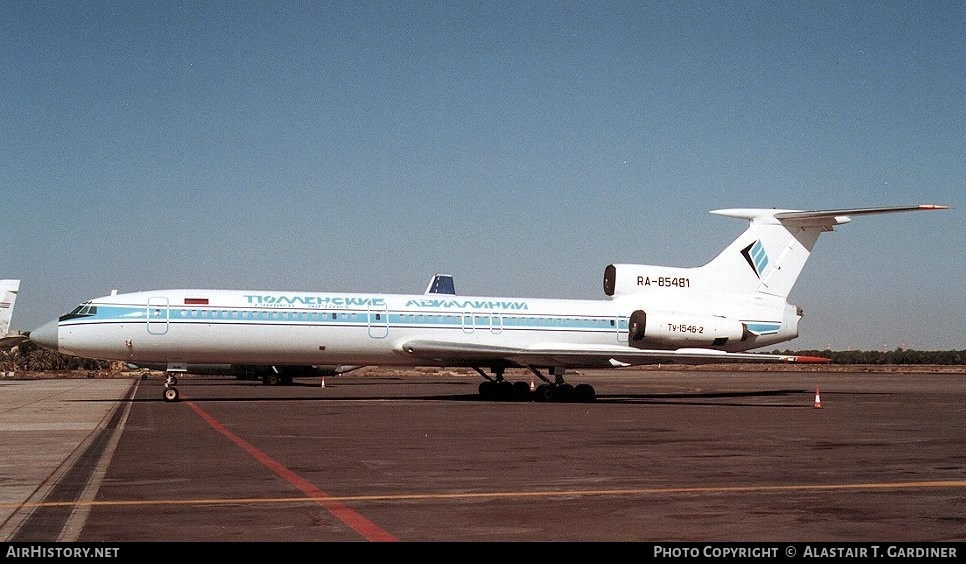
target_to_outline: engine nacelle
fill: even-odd
[[[699,275],[699,269],[691,268],[661,267],[655,266],[628,264],[610,264],[605,269],[603,279],[603,287],[605,295],[612,297],[620,295],[635,294],[651,291],[668,290],[685,290],[697,287],[704,277]]]
[[[708,346],[723,346],[729,342],[745,340],[750,333],[745,325],[739,321],[715,316],[699,316],[692,314],[659,311],[655,312],[646,312],[637,309],[630,315],[628,339],[629,344],[637,348],[650,348],[658,345],[679,347]]]

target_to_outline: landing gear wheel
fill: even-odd
[[[146,381],[148,378],[148,377],[147,373],[142,373],[140,377],[141,382],[142,381]]]
[[[179,393],[176,387],[168,387],[164,389],[163,396],[165,401],[169,402],[173,402],[179,400]]]
[[[281,377],[275,373],[271,373],[263,377],[263,383],[267,385],[271,385],[273,386],[281,384]]]
[[[496,386],[496,382],[490,381],[485,381],[480,383],[479,388],[479,395],[481,400],[486,401],[491,401],[495,399],[497,393]]]
[[[554,392],[554,396],[553,400],[559,402],[570,402],[574,401],[573,393],[574,389],[572,385],[564,383],[556,386],[556,390]]]
[[[582,403],[590,403],[596,401],[596,396],[594,388],[588,384],[578,384],[574,389],[572,394],[574,401]]]
[[[531,394],[529,384],[523,381],[517,381],[512,384],[512,401],[527,401],[531,399],[530,396]]]
[[[505,380],[501,380],[496,383],[496,401],[511,401],[513,392],[513,387],[511,383]]]

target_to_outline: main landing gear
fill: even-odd
[[[588,403],[596,400],[596,394],[594,388],[588,384],[581,384],[574,386],[565,382],[563,377],[566,370],[562,367],[554,367],[550,369],[550,373],[554,378],[553,382],[542,374],[537,368],[529,366],[530,371],[543,382],[538,386],[531,388],[531,384],[523,381],[509,382],[504,377],[505,367],[492,367],[493,378],[478,367],[473,368],[486,380],[479,385],[480,399],[486,401],[530,401],[555,402]]]

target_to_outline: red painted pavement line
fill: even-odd
[[[224,435],[258,461],[310,497],[335,516],[366,539],[375,542],[391,542],[400,540],[343,503],[333,500],[330,495],[292,471],[229,430],[213,417],[193,402],[188,401],[187,404],[204,420],[216,430]]]

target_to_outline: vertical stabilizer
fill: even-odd
[[[11,280],[0,280],[0,337],[7,335],[10,327],[13,310],[19,290],[20,280]]]
[[[435,274],[426,289],[425,294],[450,294],[455,295],[455,285],[453,276],[446,274]]]
[[[833,229],[836,224],[848,222],[848,218],[825,218],[799,221],[795,224],[783,222],[777,217],[783,213],[792,213],[791,210],[745,209],[729,209],[710,212],[720,215],[749,220],[750,224],[747,230],[713,260],[701,269],[719,282],[723,291],[748,293],[759,292],[783,298],[787,297],[801,272],[820,234]]]

